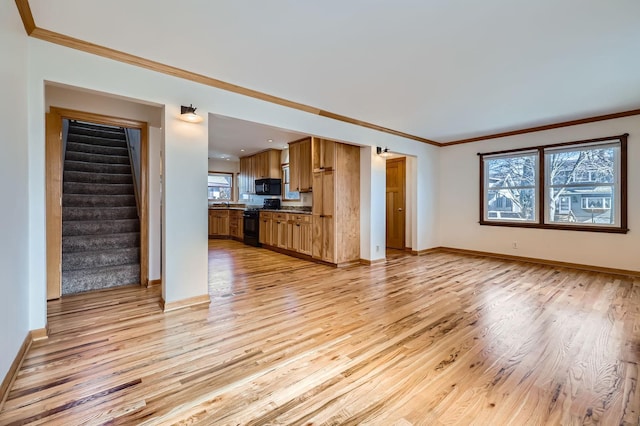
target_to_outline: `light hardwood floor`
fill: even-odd
[[[349,424],[400,425],[478,424],[483,425],[574,424],[639,425],[640,393],[637,388],[640,359],[640,279],[448,253],[437,253],[414,257],[391,251],[386,264],[335,269],[227,240],[211,240],[209,254],[211,307],[162,313],[159,306],[159,289],[128,288],[68,297],[49,304],[50,339],[33,343],[0,416],[0,424],[84,425],[88,424],[327,425]]]

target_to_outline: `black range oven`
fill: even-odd
[[[260,247],[259,238],[259,209],[249,209],[244,211],[243,216],[243,223],[244,243],[251,246]]]

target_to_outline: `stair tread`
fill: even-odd
[[[67,294],[136,283],[140,281],[140,222],[137,211],[130,159],[124,129],[117,127],[110,127],[72,121],[69,125],[64,164],[63,189],[62,282],[63,294]]]

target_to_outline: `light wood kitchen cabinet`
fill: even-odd
[[[255,179],[272,178],[281,179],[281,165],[280,161],[281,155],[281,150],[268,150],[254,155],[240,158],[239,189],[239,194],[248,193],[255,193]]]
[[[272,225],[273,221],[271,212],[260,212],[259,237],[259,243],[267,245],[272,245]]]
[[[310,192],[312,189],[312,183],[313,179],[312,172],[312,160],[311,156],[312,148],[312,138],[307,138],[289,144],[289,159],[290,181],[290,187],[292,191],[305,192]]]
[[[229,236],[239,240],[243,240],[243,212],[240,210],[229,210]]]
[[[281,213],[273,213],[272,232],[272,236],[271,241],[273,245],[280,248],[287,249],[287,214]]]
[[[322,140],[325,152],[317,151],[320,159],[315,165],[313,176],[312,239],[312,256],[317,259],[340,265],[360,260],[360,252],[360,205],[359,201],[360,195],[359,147],[340,143]]]
[[[337,146],[346,144],[340,144],[340,143],[324,139],[314,138],[311,145],[312,150],[311,154],[312,158],[312,171],[315,172],[326,170],[333,170],[336,166]]]
[[[301,254],[310,255],[312,254],[312,219],[311,215],[293,214],[288,214],[287,227],[287,249]]]
[[[227,237],[229,234],[229,210],[209,210],[209,237],[212,238]]]
[[[254,158],[252,156],[240,158],[240,162],[239,167],[240,171],[238,179],[239,183],[239,194],[248,193],[255,193],[253,174],[253,162]]]
[[[281,165],[280,161],[281,157],[281,150],[268,150],[254,155],[253,164],[253,175],[254,179],[274,178],[278,179],[281,178]]]

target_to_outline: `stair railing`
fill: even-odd
[[[135,155],[136,153],[136,149],[135,144],[138,148],[138,153],[140,152],[139,149],[140,143],[139,134],[139,130],[133,129],[124,128],[124,131],[126,139],[130,162],[130,166],[132,171],[132,175],[134,183],[134,191],[138,216],[140,217],[141,213],[140,209],[139,188],[139,179],[135,162],[136,158],[140,161],[141,159],[139,155]],[[135,139],[137,139],[137,145]]]

